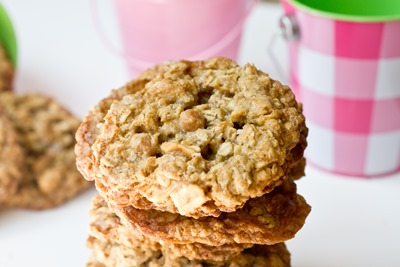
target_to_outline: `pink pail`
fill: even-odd
[[[133,78],[141,71],[156,64],[166,61],[185,59],[203,59],[215,56],[224,56],[237,60],[243,25],[246,18],[256,0],[114,0],[114,4],[123,45],[123,54]]]
[[[400,11],[399,4],[390,19],[374,18],[372,14],[357,18],[357,7],[363,5],[363,1],[350,0],[346,14],[335,14],[321,1],[317,7],[308,5],[306,0],[288,0],[283,3],[286,15],[281,19],[281,26],[288,35],[289,32],[290,83],[298,99],[302,102],[310,131],[309,144],[306,154],[309,163],[334,173],[362,177],[370,177],[399,172],[400,168]],[[331,1],[336,8],[342,3]],[[380,0],[375,2],[381,4]]]

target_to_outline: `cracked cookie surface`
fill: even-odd
[[[0,205],[6,208],[22,208],[41,209],[50,208],[61,204],[74,196],[79,192],[89,187],[90,183],[86,181],[78,171],[75,164],[76,158],[74,152],[75,139],[74,138],[75,132],[81,122],[54,100],[43,95],[35,94],[16,95],[10,92],[0,93],[0,105],[4,110],[12,121],[18,135],[20,144],[24,151],[25,156],[23,157],[25,168],[25,172],[22,180],[19,184],[16,194]]]
[[[234,62],[224,58],[215,58],[205,61],[181,61],[156,67],[123,88],[112,92],[111,96],[102,101],[88,113],[77,134],[77,148],[78,166],[86,178],[95,180],[97,188],[108,201],[120,206],[133,206],[140,209],[155,209],[198,218],[204,216],[217,216],[223,212],[232,212],[241,207],[251,198],[259,197],[269,192],[288,178],[291,168],[301,161],[306,144],[307,130],[301,106],[297,103],[291,90],[249,64],[241,67]]]

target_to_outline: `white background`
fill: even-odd
[[[111,89],[120,87],[129,79],[124,62],[120,57],[110,52],[101,41],[93,24],[90,1],[76,0],[62,1],[40,0],[31,1],[23,0],[4,0],[2,2],[12,18],[18,38],[18,67],[15,87],[17,92],[39,91],[52,96],[68,107],[79,117],[83,117],[89,107],[108,94]],[[303,228],[294,239],[287,243],[292,255],[292,266],[297,267],[372,267],[400,267],[400,175],[367,180],[330,175],[307,167],[307,176],[298,182],[299,192],[305,197],[312,207],[312,211]],[[91,252],[85,248],[89,218],[88,213],[91,197],[96,193],[92,190],[83,194],[60,208],[40,212],[32,211],[1,211],[0,216],[0,267],[39,266],[43,267],[84,266]],[[239,63],[252,62],[259,68],[270,73],[272,77],[285,81],[285,75],[269,56],[268,49],[275,54],[283,69],[287,66],[286,48],[283,39],[273,37],[278,33],[277,22],[282,12],[278,4],[258,4],[245,25]],[[99,11],[105,23],[104,27],[110,38],[118,43],[118,35],[112,9],[103,7],[108,1],[103,1]]]

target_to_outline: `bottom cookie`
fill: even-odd
[[[270,246],[264,245],[256,245],[251,248],[245,250],[240,254],[227,261],[218,262],[216,261],[210,261],[190,260],[185,257],[174,257],[164,253],[159,250],[144,250],[139,247],[135,248],[129,248],[109,240],[103,241],[91,236],[87,241],[87,246],[93,250],[91,258],[86,266],[89,267],[174,267],[200,267],[204,266],[211,267],[290,267],[290,254],[283,243]]]

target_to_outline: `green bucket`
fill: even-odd
[[[8,57],[13,66],[15,67],[17,59],[17,46],[15,34],[11,21],[6,11],[2,5],[0,3],[0,44],[3,46]]]
[[[320,16],[328,17],[337,20],[365,22],[378,22],[400,20],[400,0],[287,0],[292,4],[297,7],[313,14]]]

